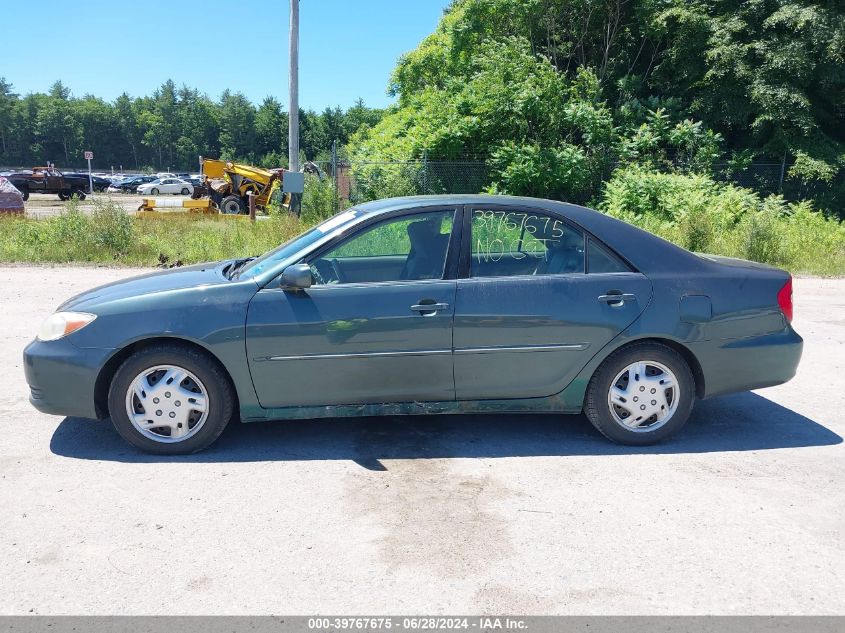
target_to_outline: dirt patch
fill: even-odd
[[[25,205],[25,213],[27,217],[40,218],[45,218],[62,213],[69,202],[59,200],[57,195],[50,194],[31,194]],[[93,202],[97,200],[110,201],[122,208],[128,213],[135,213],[142,202],[143,197],[133,194],[115,194],[97,193],[92,196],[87,196],[85,200],[78,203],[78,208],[85,213],[91,213],[94,207]],[[187,196],[174,195],[172,196],[158,196],[168,199],[191,199]]]

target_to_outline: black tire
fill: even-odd
[[[234,391],[228,377],[216,361],[200,351],[178,344],[156,344],[132,354],[119,368],[112,379],[108,397],[108,407],[112,422],[116,430],[128,443],[148,453],[170,455],[195,453],[211,445],[221,434],[232,417],[236,400]],[[199,431],[182,441],[166,443],[149,438],[138,430],[129,419],[126,403],[127,392],[135,378],[145,370],[160,365],[171,365],[185,369],[195,375],[205,387],[207,394],[207,416]]]
[[[150,192],[150,195],[156,196],[160,193],[158,189],[156,188],[152,188]]]
[[[29,190],[27,189],[21,189],[20,192],[22,196],[23,201],[27,201],[29,198]]]
[[[82,201],[86,199],[86,193],[80,190],[73,190],[70,195],[71,198],[75,196],[78,200]]]
[[[190,195],[190,192],[188,188],[183,188],[181,191],[181,195]]]
[[[230,215],[241,214],[245,213],[246,209],[244,202],[239,196],[231,195],[222,199],[219,206],[221,213]]]
[[[71,198],[71,194],[72,193],[63,191],[58,193],[58,196],[61,201],[66,201]]]
[[[597,430],[607,438],[620,444],[640,446],[655,444],[669,437],[681,429],[687,421],[695,400],[695,383],[693,375],[687,363],[679,353],[667,346],[655,343],[642,342],[633,344],[610,355],[596,370],[588,386],[584,403],[584,413]],[[608,397],[614,378],[628,366],[639,361],[652,361],[662,364],[674,374],[677,380],[679,392],[677,407],[671,417],[661,425],[655,424],[653,431],[646,425],[641,430],[634,430],[619,422],[611,411]]]

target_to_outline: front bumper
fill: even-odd
[[[113,352],[111,349],[89,348],[79,348],[64,338],[56,341],[45,342],[34,340],[25,349],[23,355],[25,376],[30,389],[29,401],[38,410],[46,414],[88,418],[98,418],[95,403],[95,383],[100,370]]]

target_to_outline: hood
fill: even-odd
[[[231,260],[223,262],[212,262],[153,272],[100,286],[77,295],[66,301],[58,307],[56,311],[67,310],[90,311],[100,304],[129,298],[168,292],[196,287],[233,283],[223,275],[223,269]]]

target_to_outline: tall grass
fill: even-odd
[[[761,197],[753,191],[717,182],[706,176],[659,173],[630,168],[617,171],[606,185],[600,208],[609,214],[632,223],[693,251],[732,256],[780,266],[797,273],[832,275],[845,275],[845,225],[812,208],[809,202],[788,203],[778,196]]]
[[[0,219],[0,262],[88,262],[126,265],[153,266],[165,258],[169,263],[192,263],[261,254],[305,230],[307,226],[300,220],[285,214],[275,215],[252,224],[244,218],[230,218],[183,213],[165,213],[151,217],[130,216],[112,202],[96,201],[93,214],[83,214],[75,203],[69,202],[63,213],[47,219],[38,220],[10,217]]]
[[[795,273],[845,276],[845,225],[814,210],[808,202],[789,204],[777,196],[762,198],[750,190],[714,182],[709,177],[646,172],[633,168],[618,171],[606,186],[600,205],[602,211],[630,222],[692,250],[745,258],[781,266]],[[185,264],[261,254],[333,214],[334,198],[330,182],[313,179],[307,183],[301,220],[279,211],[253,224],[245,219],[182,213],[163,213],[149,217],[130,216],[110,201],[95,201],[92,215],[83,214],[75,201],[68,202],[62,214],[43,220],[0,216],[0,262],[87,262],[122,265],[153,266],[162,259]]]

